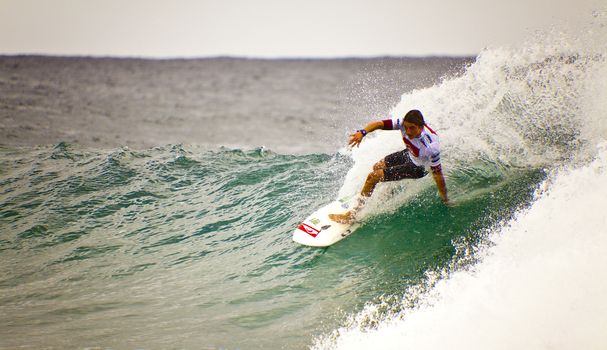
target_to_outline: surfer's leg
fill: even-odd
[[[361,192],[361,196],[353,209],[343,214],[329,214],[330,219],[336,222],[344,224],[348,224],[354,221],[357,212],[362,209],[367,198],[370,197],[378,183],[384,180],[384,171],[387,167],[387,161],[395,161],[392,159],[399,159],[403,157],[396,154],[403,152],[400,151],[388,156],[374,164],[372,172],[368,174],[367,178]]]
[[[356,213],[364,206],[364,203],[368,197],[370,197],[377,184],[382,181],[384,176],[384,172],[382,168],[378,168],[370,173],[367,177],[366,181],[361,192],[361,197],[358,198],[358,203],[356,203],[352,210],[342,214],[329,214],[329,218],[334,221],[340,223],[344,224],[348,224],[354,221]]]
[[[375,188],[378,183],[384,180],[384,170],[382,169],[377,169],[368,174],[367,178],[360,194],[364,197],[370,197]]]
[[[367,178],[363,187],[360,194],[364,197],[370,197],[377,184],[383,180],[384,176],[384,169],[386,169],[386,163],[385,159],[383,159],[374,164],[372,172],[368,174]]]
[[[409,170],[411,166],[416,167],[411,162],[407,149],[390,154],[373,165],[373,171],[369,174],[361,191],[362,201],[371,196],[375,188],[379,182],[388,181],[395,181],[407,177],[422,177],[415,173]],[[402,166],[406,166],[404,174],[403,175]]]
[[[363,200],[371,196],[374,190],[378,183],[384,181],[385,177],[384,171],[389,167],[395,164],[401,163],[402,155],[403,151],[399,151],[394,153],[387,156],[383,159],[374,164],[373,171],[369,174],[361,191],[361,195],[363,196]]]

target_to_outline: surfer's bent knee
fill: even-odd
[[[374,171],[378,170],[382,170],[385,169],[386,165],[384,160],[383,159],[374,164],[373,169]]]

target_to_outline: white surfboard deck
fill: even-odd
[[[309,246],[318,247],[327,247],[345,238],[355,231],[360,226],[360,222],[356,221],[350,224],[342,224],[332,220],[327,216],[330,214],[341,214],[350,210],[356,201],[355,195],[334,201],[319,209],[305,219],[297,228],[293,233],[293,240],[298,243]]]

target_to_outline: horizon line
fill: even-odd
[[[88,54],[70,54],[36,53],[0,53],[0,57],[5,58],[13,57],[18,58],[32,57],[49,58],[55,58],[82,59],[86,58],[93,59],[124,59],[160,61],[179,60],[194,60],[217,59],[252,60],[294,60],[354,60],[377,59],[422,59],[445,58],[475,58],[479,54],[461,55],[438,54],[416,55],[397,55],[393,54],[375,55],[354,55],[332,56],[266,56],[244,55],[230,55],[232,54],[189,56],[158,56],[136,55]]]

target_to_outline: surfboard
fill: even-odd
[[[356,221],[349,224],[344,224],[333,221],[327,216],[330,214],[337,214],[344,213],[352,208],[356,200],[355,196],[349,196],[332,202],[322,207],[310,215],[302,222],[298,226],[293,233],[293,241],[303,245],[317,247],[327,247],[347,237],[351,234],[360,226],[360,222]]]

